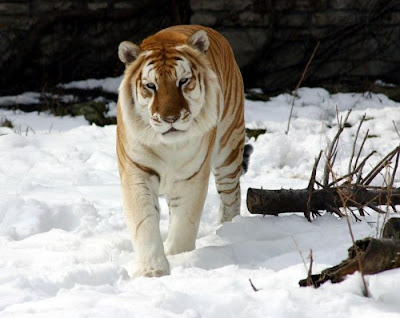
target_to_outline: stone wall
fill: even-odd
[[[28,1],[14,0],[0,1],[0,75],[0,96],[27,89],[47,89],[56,83],[85,78],[100,78],[122,74],[124,68],[117,55],[118,44],[124,40],[140,42],[144,37],[170,25],[189,22],[189,1],[169,0],[133,0],[129,1],[107,0],[79,0],[75,1],[55,0],[32,0]]]
[[[391,82],[400,83],[400,1],[379,0],[226,0],[190,0],[192,15],[191,24],[204,24],[220,31],[232,44],[237,60],[242,70],[246,85],[250,87],[261,87],[268,91],[291,89],[295,87],[316,45],[320,40],[320,45],[312,62],[303,85],[320,85],[321,83],[366,82],[379,78]]]
[[[243,74],[247,87],[261,87],[268,91],[293,89],[318,41],[320,44],[303,85],[318,85],[329,82],[344,82],[357,83],[378,78],[390,82],[400,83],[400,1],[396,0],[145,0],[120,1],[116,0],[90,0],[74,1],[52,0],[14,0],[0,1],[0,84],[0,95],[8,94],[26,89],[45,89],[55,83],[84,78],[114,76],[124,71],[116,53],[119,42],[128,39],[136,42],[162,28],[179,23],[203,24],[219,30],[230,41]]]

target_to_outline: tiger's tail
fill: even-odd
[[[243,155],[242,168],[242,175],[246,173],[247,172],[250,158],[250,156],[254,150],[252,145],[248,144],[247,143],[244,147]]]

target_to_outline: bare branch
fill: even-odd
[[[363,148],[366,141],[369,135],[369,131],[368,129],[364,136],[363,140],[359,149],[359,151],[357,155],[356,160],[353,167],[354,170],[358,163],[358,161],[359,159]]]
[[[289,132],[290,124],[292,116],[295,100],[296,96],[297,98],[297,93],[299,88],[305,77],[305,75],[311,63],[320,44],[320,41],[318,41],[306,65],[305,69],[304,69],[300,79],[297,84],[293,96],[292,103],[289,116],[287,128],[285,132],[286,136]]]
[[[400,151],[400,150],[397,152],[395,164],[392,172],[391,179],[389,183],[389,187],[393,187],[395,176],[396,175],[399,163]]]
[[[331,143],[328,149],[326,157],[326,162],[324,170],[323,182],[322,184],[326,187],[329,183],[329,177],[334,162],[336,149],[337,149],[339,138],[344,129],[345,124],[346,124],[350,114],[352,110],[350,109],[347,113],[344,120],[342,120],[343,118],[339,119],[337,109],[338,130]]]
[[[355,251],[357,260],[363,283],[364,287],[364,296],[368,298],[368,288],[365,280],[363,267],[361,262],[360,253],[356,244],[356,243],[348,215],[346,203],[348,202],[347,197],[347,195],[340,190],[339,189],[338,193],[341,198],[342,201],[346,212],[346,219],[349,231],[353,245],[354,251]]]
[[[359,185],[361,184],[362,175],[362,171],[367,161],[372,155],[376,153],[376,151],[372,151],[360,164],[358,168],[357,166],[357,169],[359,172],[357,177],[356,184]]]
[[[377,212],[380,214],[384,214],[387,213],[373,204],[372,203],[368,205],[368,207]]]
[[[300,248],[297,243],[297,242],[293,236],[291,236],[294,243],[299,253],[301,258],[306,272],[308,272],[308,269],[304,258]]]
[[[326,204],[327,208],[328,206],[329,211],[336,213],[338,216],[342,217],[346,216],[340,211],[340,209],[333,206],[329,204]]]
[[[258,292],[260,290],[256,288],[252,282],[250,278],[249,277],[249,281],[252,288],[254,292]]]
[[[372,151],[360,164],[354,171],[350,173],[336,179],[327,185],[328,188],[333,186],[337,184],[341,181],[348,178],[348,177],[352,177],[353,175],[358,173],[363,167],[368,159],[376,152],[374,151]]]
[[[394,126],[396,132],[399,137],[400,137],[400,133],[398,129],[394,120],[392,122]]]
[[[307,189],[313,188],[313,186],[316,181],[315,176],[316,178],[316,173],[318,165],[320,161],[323,151],[321,150],[318,156],[315,160],[315,161],[312,172],[309,183]]]
[[[369,184],[380,172],[390,161],[400,150],[400,146],[397,146],[397,147],[384,157],[371,171],[365,178],[361,180],[361,183],[364,184],[369,185]]]
[[[357,129],[353,144],[352,151],[349,161],[348,168],[348,174],[352,173],[351,172],[351,165],[354,157],[355,151],[356,146],[360,130],[363,123],[366,117],[366,114],[364,114],[360,121],[360,122]],[[362,147],[361,145],[359,153],[361,152]]]
[[[376,165],[372,169],[364,179],[362,175],[362,170],[375,151],[371,152],[359,163],[360,155],[368,135],[367,130],[354,162],[357,145],[354,141],[349,165],[349,172],[343,176],[337,177],[332,168],[337,151],[340,137],[347,123],[351,110],[341,117],[337,111],[338,129],[332,141],[325,152],[326,158],[322,184],[316,180],[317,169],[322,155],[322,150],[315,160],[307,188],[295,190],[291,189],[267,190],[249,188],[247,194],[247,208],[251,214],[276,215],[281,213],[302,212],[311,223],[311,216],[321,215],[319,211],[327,211],[336,214],[340,217],[348,217],[349,213],[353,215],[356,221],[360,221],[359,216],[364,216],[366,206],[382,215],[387,213],[379,207],[385,205],[396,211],[396,205],[400,205],[400,188],[393,188],[395,177],[400,160],[400,145],[390,152]],[[385,167],[388,174],[385,178],[385,186],[373,186],[369,184]],[[355,138],[357,141],[361,128],[360,122]],[[395,157],[394,169],[390,169],[394,156]],[[361,121],[366,120],[364,115]],[[331,177],[333,182],[328,182]],[[355,213],[359,210],[359,215]],[[351,170],[352,164],[354,168]]]
[[[314,189],[315,179],[318,165],[320,161],[323,151],[320,151],[319,155],[316,159],[314,164],[312,172],[308,186],[308,192],[307,209],[305,213],[307,220],[311,222],[310,214],[311,212],[311,199],[312,193]]]
[[[308,270],[307,281],[307,285],[309,286],[313,286],[312,273],[313,260],[313,256],[312,249],[310,249],[309,257],[310,261],[309,269]]]

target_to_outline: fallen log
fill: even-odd
[[[394,188],[393,186],[400,159],[400,144],[382,158],[365,176],[363,170],[369,158],[375,155],[374,150],[361,160],[361,154],[369,133],[368,129],[357,152],[357,141],[362,124],[366,119],[366,114],[362,117],[355,135],[351,154],[348,165],[348,173],[340,176],[335,173],[333,169],[337,153],[338,145],[341,134],[348,125],[348,120],[351,110],[342,119],[337,112],[338,124],[338,130],[332,141],[326,149],[325,164],[321,183],[316,180],[317,169],[323,152],[321,151],[315,161],[307,189],[295,190],[291,189],[269,190],[249,188],[247,192],[247,207],[250,213],[254,214],[273,215],[289,212],[303,212],[306,218],[311,222],[311,215],[320,215],[320,211],[328,211],[336,214],[342,218],[348,212],[352,213],[356,220],[360,220],[354,211],[358,209],[360,217],[365,215],[364,208],[369,208],[379,213],[386,213],[378,206],[385,205],[392,208],[396,212],[396,205],[400,205],[400,188]],[[389,171],[385,178],[385,183],[380,187],[370,185],[385,168]],[[344,212],[339,209],[344,207]]]
[[[362,275],[368,275],[375,274],[383,271],[400,267],[400,240],[396,238],[400,237],[400,218],[392,218],[387,223],[383,232],[384,238],[380,239],[371,238],[369,237],[355,242],[355,246],[348,248],[348,258],[340,263],[340,264],[324,270],[319,274],[311,276],[305,279],[299,281],[299,285],[303,287],[312,285],[317,287],[329,280],[333,283],[337,283],[343,281],[346,276],[362,269]]]
[[[356,241],[356,247],[359,253],[364,275],[369,275],[378,273],[383,271],[400,267],[400,240],[366,238],[365,239]],[[337,283],[343,281],[347,275],[351,274],[359,270],[359,262],[356,257],[356,253],[354,247],[350,247],[348,250],[349,254],[348,259],[344,260],[340,264],[322,271],[321,274],[311,275],[311,281],[313,286],[317,287],[329,280],[333,283]],[[299,281],[299,286],[304,287],[309,285],[309,279],[304,279]]]
[[[373,206],[386,205],[390,196],[391,205],[400,205],[400,188],[395,188],[387,190],[379,189],[370,189],[360,186],[353,185],[351,188],[342,187],[335,187],[313,190],[310,194],[310,189],[288,189],[272,190],[249,188],[247,192],[247,207],[250,213],[254,214],[273,215],[290,212],[305,212],[308,208],[314,213],[318,213],[318,211],[327,211],[337,213],[340,207],[348,207]],[[346,196],[347,201],[342,200],[343,192]]]

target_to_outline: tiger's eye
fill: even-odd
[[[156,90],[156,87],[154,83],[148,82],[150,83],[145,84],[145,85],[148,89],[155,90]]]
[[[189,78],[183,78],[179,80],[179,87],[181,87],[189,81]]]

